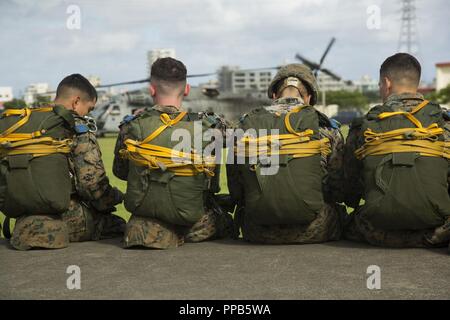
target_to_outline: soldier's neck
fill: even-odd
[[[182,97],[178,98],[168,97],[157,97],[159,98],[154,97],[154,102],[156,105],[165,106],[172,106],[179,110],[183,110],[182,105],[183,100]]]

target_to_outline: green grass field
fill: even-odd
[[[112,185],[118,188],[123,192],[127,191],[126,190],[126,182],[119,179],[114,176],[112,172],[112,166],[114,154],[113,155],[116,138],[115,136],[107,136],[98,140],[102,151],[102,157],[106,171]],[[221,188],[221,193],[228,193],[226,174],[226,170],[224,165],[222,165],[221,172],[220,182]],[[123,217],[127,220],[129,219],[130,215],[126,210],[122,204],[117,207],[117,214]],[[346,138],[348,133],[348,129],[347,125],[342,127],[342,132]],[[1,222],[3,225],[4,215],[0,213],[0,224]],[[11,222],[11,229],[13,229],[14,223],[14,219]],[[223,154],[223,160],[227,156],[225,151]],[[3,232],[2,235],[3,238]]]

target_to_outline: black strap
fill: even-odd
[[[4,237],[7,239],[9,239],[11,238],[10,225],[10,219],[9,217],[5,217],[5,220],[4,220],[2,229]]]

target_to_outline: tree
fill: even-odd
[[[424,97],[428,100],[436,102],[440,104],[445,104],[450,103],[450,86],[449,84],[446,88],[442,89],[438,92],[433,92],[429,94],[428,94]]]
[[[340,110],[351,109],[362,109],[367,107],[369,103],[368,98],[358,91],[349,91],[342,90],[338,91],[328,91],[326,94],[327,104],[336,104],[340,106]]]
[[[27,106],[24,100],[18,99],[13,99],[12,101],[6,102],[3,104],[5,109],[17,109],[24,108]]]

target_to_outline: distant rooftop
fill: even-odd
[[[450,62],[445,62],[441,63],[436,63],[436,67],[439,67],[437,68],[442,67],[440,68],[445,67],[450,67]]]

